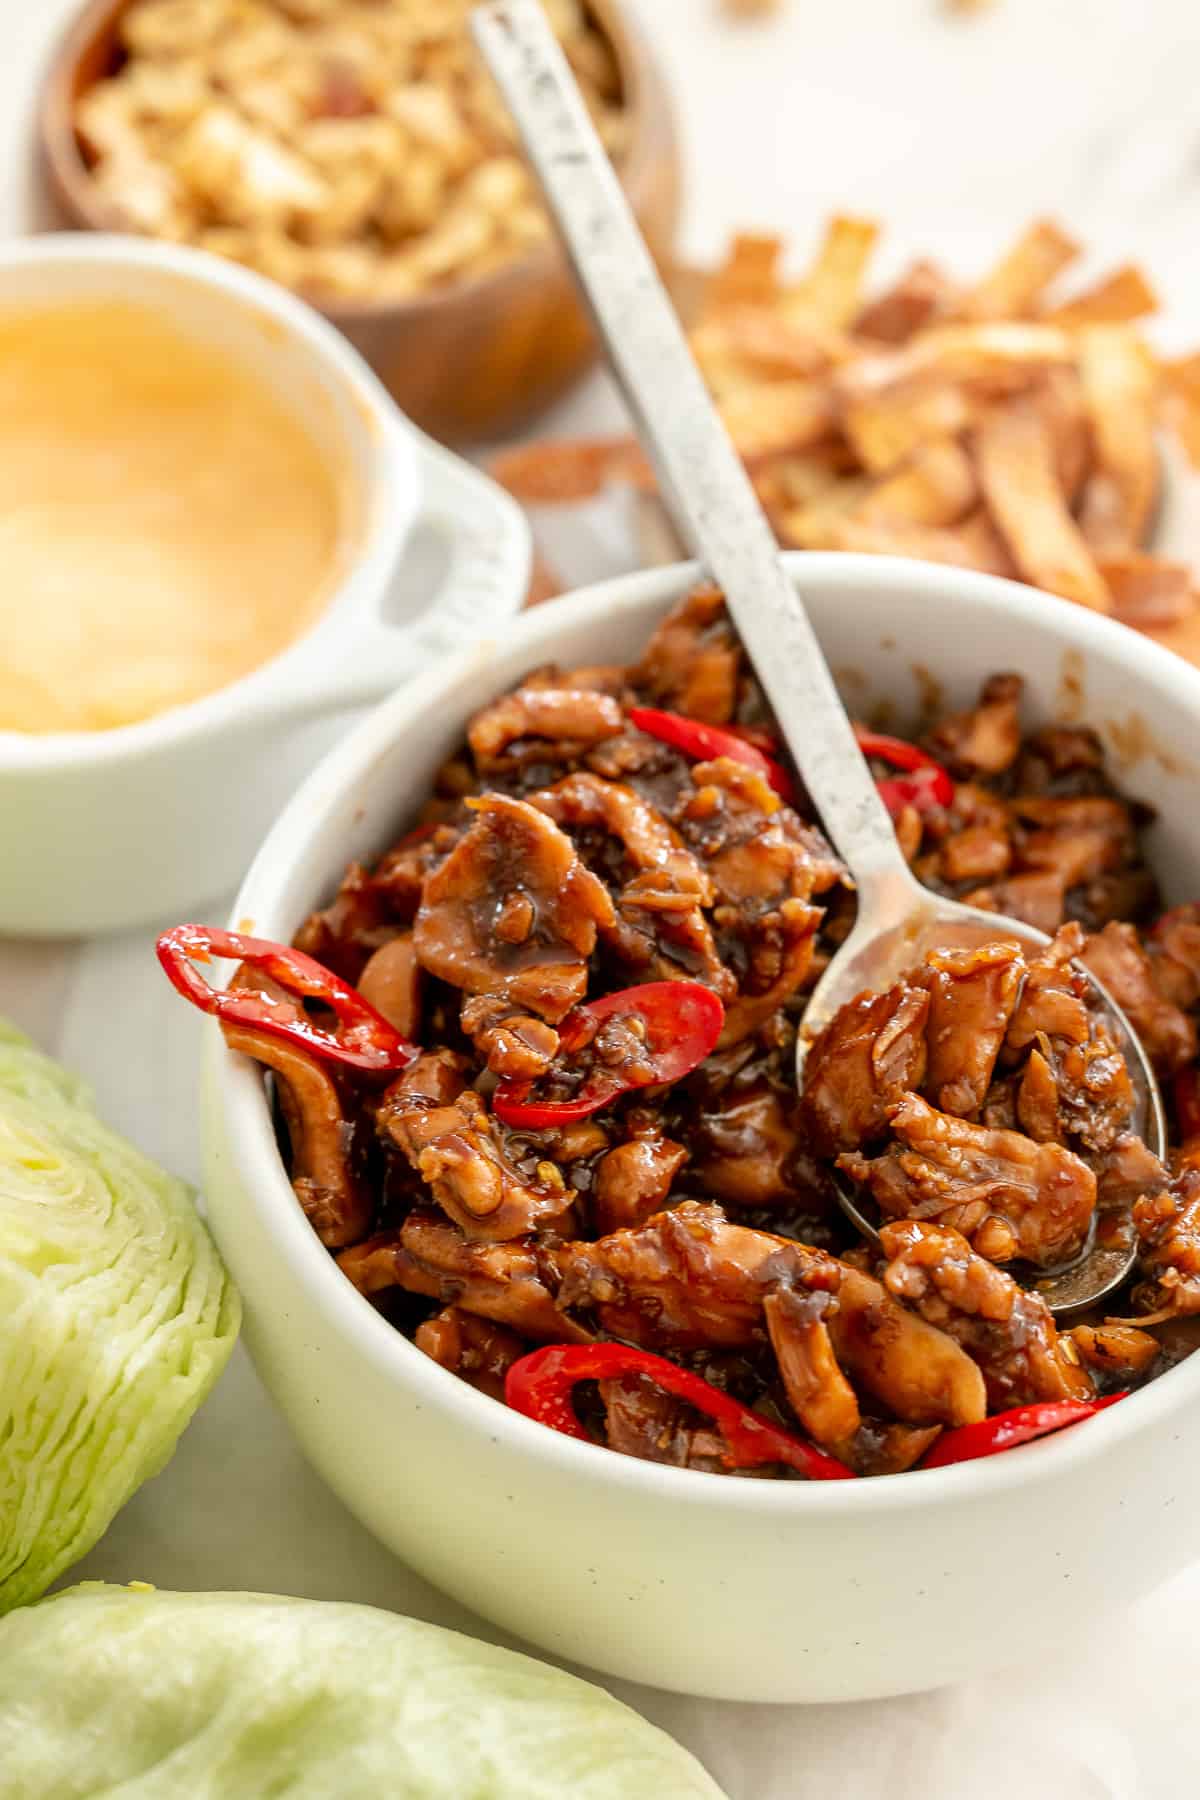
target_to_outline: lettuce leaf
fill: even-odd
[[[169,1457],[185,1425],[219,1375],[235,1342],[240,1316],[239,1301],[184,1185],[157,1167],[98,1119],[85,1086],[0,1020],[0,1613],[35,1598],[96,1542],[120,1507]]]
[[[687,1751],[601,1689],[533,1659],[371,1607],[251,1594],[182,1594],[88,1583],[0,1620],[0,1737],[4,1800],[93,1800],[118,1792],[123,1800],[226,1800],[271,1795],[297,1800],[629,1800],[721,1800],[721,1792]]]

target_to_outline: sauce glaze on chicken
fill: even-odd
[[[853,919],[853,895],[811,814],[784,801],[758,770],[726,755],[699,762],[633,725],[630,706],[663,708],[761,743],[773,725],[718,593],[701,588],[677,606],[633,667],[540,668],[472,719],[464,749],[442,769],[420,823],[370,867],[351,866],[329,905],[306,921],[295,943],[356,986],[423,1054],[386,1085],[241,1036],[241,1046],[272,1064],[296,1195],[347,1277],[430,1357],[497,1399],[509,1366],[533,1347],[610,1338],[664,1355],[868,1475],[909,1469],[943,1430],[1025,1402],[1089,1397],[1143,1382],[1193,1347],[1188,1316],[1200,1313],[1200,1140],[1182,1141],[1166,1168],[1129,1131],[1129,1077],[1070,962],[1083,960],[1127,1009],[1167,1088],[1176,1077],[1188,1130],[1200,994],[1200,909],[1161,910],[1138,836],[1149,815],[1112,786],[1098,737],[1074,725],[1021,731],[1019,677],[992,675],[971,711],[935,722],[922,741],[953,778],[952,803],[898,808],[897,835],[922,881],[998,913],[994,945],[933,955],[887,993],[860,996],[809,1051],[803,1096],[793,1085],[795,1033],[808,990]],[[580,1004],[638,983],[681,979],[702,984],[721,998],[725,1020],[713,1054],[674,1085],[633,1088],[604,1109],[541,1130],[507,1126],[493,1108],[498,1083],[526,1082],[569,1096],[587,1076],[563,1047]],[[709,1420],[638,1374],[581,1389],[579,1407],[597,1441],[630,1455],[707,1471],[728,1467]],[[1072,1258],[1092,1232],[1137,1231],[1141,1263],[1114,1313],[1057,1330],[1034,1278]],[[831,1199],[835,1164],[862,1182],[881,1210],[881,1250],[857,1241]],[[1004,938],[1005,912],[1058,935],[1040,957]],[[637,1057],[616,1035],[585,1055]]]

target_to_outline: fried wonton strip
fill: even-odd
[[[865,306],[853,323],[854,336],[892,344],[901,344],[948,312],[956,302],[957,291],[949,278],[932,261],[920,260],[913,263],[893,286]]]
[[[853,518],[867,522],[892,522],[942,528],[956,523],[972,508],[978,496],[978,485],[972,461],[960,442],[944,437],[918,447],[906,461],[876,484],[854,509]]]
[[[959,386],[953,383],[919,378],[873,391],[846,392],[841,403],[841,427],[864,469],[873,474],[885,474],[928,441],[953,437],[970,423],[970,408]]]
[[[820,247],[807,275],[784,291],[780,299],[780,311],[787,320],[815,319],[835,328],[847,328],[860,308],[862,281],[880,229],[875,221],[847,215],[834,215],[829,221]]]
[[[709,282],[702,309],[704,317],[733,305],[746,304],[769,304],[775,299],[778,289],[777,270],[783,242],[778,236],[754,233],[738,233],[732,240],[723,263],[714,273]]]
[[[761,501],[768,510],[781,511],[806,506],[829,492],[843,477],[855,473],[858,464],[847,446],[838,440],[827,440],[803,452],[784,454],[760,461],[752,472],[753,483]]]
[[[1166,393],[1179,395],[1195,405],[1200,406],[1200,352],[1194,352],[1179,358],[1165,360],[1160,365],[1161,384]]]
[[[1080,246],[1051,220],[1039,220],[1032,224],[1005,255],[966,297],[963,311],[973,319],[1013,319],[1029,313],[1053,278],[1080,253]]]
[[[1200,403],[1192,402],[1182,395],[1173,393],[1166,396],[1160,409],[1164,424],[1173,432],[1192,466],[1200,468]]]
[[[1010,577],[1018,572],[994,526],[981,509],[957,527],[940,529],[891,520],[873,521],[811,509],[806,513],[786,515],[777,523],[781,541],[791,547],[892,555],[974,569]]]
[[[1096,323],[1115,323],[1126,322],[1155,313],[1159,306],[1158,298],[1137,265],[1125,264],[1066,302],[1041,312],[1040,316],[1043,320],[1069,328]]]
[[[802,450],[830,434],[835,422],[834,400],[827,383],[815,379],[752,383],[734,390],[718,401],[718,408],[739,454],[749,461],[776,453]]]
[[[1074,504],[1092,464],[1092,443],[1090,422],[1079,376],[1073,367],[1062,365],[1045,370],[1028,391],[1028,402],[1040,414],[1054,447],[1056,470],[1068,504]]]
[[[844,548],[840,535],[843,523],[870,491],[870,483],[863,476],[850,476],[832,483],[806,503],[784,507],[773,518],[782,543],[791,547],[817,549]]]
[[[691,348],[711,389],[718,393],[746,382],[815,375],[851,353],[848,339],[815,321],[789,323],[772,308],[761,306],[738,306],[706,320],[690,334]]]
[[[1196,607],[1196,593],[1189,565],[1138,551],[1130,551],[1099,560],[1099,567],[1112,595],[1114,614],[1121,622],[1139,628],[1159,628],[1175,624],[1192,615]]]
[[[1136,548],[1142,542],[1156,502],[1159,476],[1154,436],[1154,416],[1158,377],[1147,347],[1129,326],[1097,325],[1079,332],[1079,371],[1092,432],[1096,466],[1085,485],[1080,516],[1081,528],[1091,547],[1106,553]]]
[[[488,471],[513,497],[528,505],[574,502],[592,498],[613,482],[623,481],[644,489],[654,488],[654,476],[647,459],[634,439],[623,437],[570,440],[542,440],[501,452],[492,459]]]
[[[975,435],[974,446],[980,482],[988,509],[1025,581],[1099,611],[1111,611],[1111,597],[1090,551],[1067,508],[1057,476],[1053,446],[1043,420],[1033,408],[1014,404],[987,413]]]
[[[996,319],[977,323],[949,323],[929,328],[897,354],[902,369],[914,374],[925,373],[962,382],[986,394],[1018,391],[1044,370],[1073,361],[1073,345],[1070,335],[1055,325],[1011,319]]]

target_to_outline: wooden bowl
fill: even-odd
[[[549,243],[497,270],[408,301],[314,303],[366,357],[410,419],[444,442],[460,442],[499,437],[519,428],[558,397],[595,359],[595,341],[557,244]],[[43,87],[38,112],[39,162],[48,223],[61,228],[128,230],[115,208],[97,191],[73,123],[79,95],[119,66],[118,21],[131,0],[90,0],[57,48]],[[621,179],[656,258],[667,262],[678,209],[681,164],[667,90],[642,35],[613,0],[589,0],[589,11],[614,48],[633,127],[620,168]]]

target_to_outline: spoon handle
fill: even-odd
[[[471,15],[476,40],[511,112],[620,385],[660,478],[666,508],[726,596],[727,604],[826,829],[861,889],[910,887],[917,892],[801,600],[783,565],[770,525],[705,387],[667,294],[538,0],[492,0]]]

